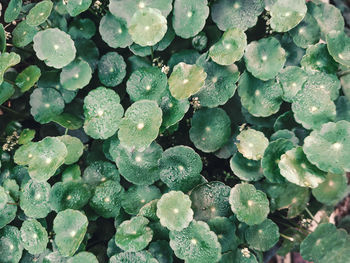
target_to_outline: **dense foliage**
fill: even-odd
[[[30,262],[53,263],[170,263],[175,262],[198,263],[255,263],[267,261],[274,253],[285,255],[291,251],[299,251],[304,259],[318,263],[339,263],[350,262],[350,235],[328,221],[335,205],[349,193],[346,174],[350,169],[350,44],[341,10],[317,0],[106,0],[55,0],[33,1],[12,0],[3,6],[0,33],[0,137],[2,147],[0,165],[0,263]]]

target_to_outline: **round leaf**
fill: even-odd
[[[110,52],[102,56],[98,64],[98,76],[102,84],[103,84],[108,87],[113,87],[119,85],[123,80],[126,74],[126,64],[122,56],[115,52]]]
[[[36,220],[34,219],[31,219],[24,221],[20,230],[21,238],[23,246],[29,253],[34,254],[39,254],[45,251],[48,241],[48,235],[45,228]]]
[[[92,75],[92,71],[88,63],[83,60],[79,59],[77,59],[62,69],[62,71],[60,74],[60,82],[63,88],[67,90],[76,90],[81,89],[88,85],[91,79]]]
[[[268,147],[269,143],[268,139],[265,136],[262,132],[252,129],[248,129],[241,131],[239,135],[237,136],[237,140],[238,142],[236,143],[238,151],[246,158],[252,160],[258,160],[262,159],[263,156],[266,148]]]
[[[270,219],[266,219],[261,223],[257,225],[249,226],[249,227],[245,233],[245,237],[250,247],[260,251],[266,251],[273,247],[278,241],[279,239],[279,229],[277,225],[271,220]]]
[[[46,1],[46,0],[38,3],[31,9],[30,10],[26,18],[26,21],[28,25],[33,26],[37,26],[45,22],[50,15],[53,7],[53,3],[50,1]]]

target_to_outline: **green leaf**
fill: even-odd
[[[237,177],[243,181],[257,181],[261,179],[264,175],[262,171],[261,165],[260,161],[251,160],[244,157],[241,153],[237,152],[236,152],[230,160],[230,167],[232,171]]]
[[[123,252],[115,255],[110,258],[110,263],[132,263],[136,262],[141,263],[158,263],[158,262],[152,255],[152,254],[145,250],[137,252]]]
[[[5,52],[6,48],[6,33],[3,25],[1,23],[0,28],[0,52],[3,53]]]
[[[34,218],[45,218],[51,210],[49,206],[49,195],[51,187],[49,183],[45,182],[37,182],[31,179],[22,187],[20,195],[20,207],[24,212],[26,216]],[[14,205],[10,207],[15,207]]]
[[[91,199],[89,204],[92,209],[99,215],[105,218],[109,218],[118,216],[120,211],[121,205],[121,195],[124,191],[119,182],[114,181],[110,180],[106,180],[108,181],[102,183],[96,187],[93,195]]]
[[[24,47],[26,46],[33,41],[34,36],[37,34],[38,30],[36,27],[29,26],[26,22],[26,20],[23,21],[17,24],[17,26],[13,29],[12,36],[12,42],[15,47]]]
[[[46,230],[37,220],[33,219],[29,219],[29,220],[24,221],[20,229],[21,239],[23,246],[29,253],[34,254],[39,254],[45,251],[46,247],[48,243],[48,235]]]
[[[124,110],[120,103],[120,99],[118,94],[113,90],[102,87],[91,90],[84,100],[84,116],[85,114],[84,130],[87,134],[93,138],[98,139],[106,139],[110,137],[115,134],[118,129],[120,125],[120,121],[123,115]]]
[[[84,214],[76,210],[68,209],[58,213],[53,222],[53,230],[56,234],[54,239],[57,246],[59,252],[64,256],[72,256],[78,249],[84,237],[87,230],[88,220]]]
[[[96,31],[96,27],[94,23],[91,19],[87,18],[81,18],[83,19],[78,19],[74,20],[70,23],[68,32],[74,40],[79,39],[89,39],[93,37],[95,35]]]
[[[22,7],[22,0],[10,0],[8,4],[7,8],[4,14],[4,21],[7,23],[9,23],[17,19],[21,11]]]
[[[137,150],[131,151],[121,146],[117,147],[117,152],[115,160],[118,167],[119,171],[124,178],[128,181],[136,185],[150,185],[159,179],[160,175],[160,171],[158,163],[162,155],[163,151],[162,147],[154,142],[142,152]]]
[[[41,72],[40,68],[34,65],[31,65],[26,68],[20,73],[17,76],[15,82],[16,82],[16,86],[20,88],[22,92],[24,92],[28,90],[35,85],[35,84],[39,79],[41,75]]]
[[[159,262],[164,263],[173,263],[173,252],[168,242],[169,241],[161,240],[156,240],[158,241],[151,242],[149,246],[148,250]]]
[[[178,145],[180,146],[171,147],[164,151],[160,160],[159,161],[160,177],[161,181],[165,183],[170,189],[175,190],[181,190],[185,192],[189,190],[195,186],[198,182],[200,177],[200,173],[202,169],[202,162],[200,157],[191,147],[186,146]]]
[[[211,230],[215,232],[217,236],[221,246],[222,250],[222,252],[227,252],[227,251],[236,249],[239,243],[238,237],[235,235],[236,227],[234,223],[228,218],[224,217],[215,217],[210,220],[209,220],[208,224]]]
[[[29,103],[31,107],[30,112],[36,121],[42,124],[49,123],[55,117],[62,113],[65,105],[64,101],[60,92],[52,88],[35,88],[30,97]]]
[[[143,216],[152,221],[157,221],[159,220],[156,214],[157,208],[157,204],[159,200],[160,199],[155,199],[151,201],[143,206],[139,211],[138,216]]]
[[[211,15],[212,19],[216,24],[220,30],[225,31],[231,28],[237,28],[241,29],[245,31],[249,28],[253,27],[258,21],[258,17],[264,10],[263,1],[259,0],[253,0],[249,1],[241,0],[219,0],[214,2],[211,8]]]
[[[120,55],[116,52],[109,52],[104,55],[101,58],[98,63],[98,76],[102,84],[108,87],[113,87],[119,85],[123,80],[126,74],[126,64],[122,56]]]
[[[135,12],[144,8],[152,8],[157,9],[161,12],[164,17],[168,16],[172,9],[172,0],[131,0],[126,1],[122,0],[110,0],[109,9],[112,14],[117,17],[120,18],[124,19],[128,24]]]
[[[212,60],[221,65],[230,65],[239,60],[243,57],[245,50],[247,46],[247,39],[246,35],[243,30],[236,28],[231,28],[224,32],[224,33],[218,42],[211,46],[209,50],[209,55],[212,59]]]
[[[103,161],[97,161],[90,163],[88,167],[85,168],[83,176],[83,180],[90,185],[95,187],[101,183],[107,180],[111,180],[119,182],[120,178],[118,170],[117,170],[115,165],[109,162]]]
[[[29,26],[38,26],[46,21],[49,16],[50,16],[52,8],[53,8],[53,4],[52,2],[48,0],[47,2],[46,0],[38,3],[31,9],[26,17],[26,21]]]
[[[98,261],[96,257],[93,253],[89,252],[86,252],[82,251],[84,252],[79,252],[79,253],[75,255],[71,258],[68,259],[67,263],[83,263],[81,262],[90,263],[98,263]]]
[[[283,94],[282,97],[284,101],[288,102],[292,102],[297,92],[301,90],[308,77],[307,73],[302,69],[298,67],[294,66],[290,66],[286,67],[279,73],[277,77],[281,85],[283,90]]]
[[[206,20],[209,15],[209,9],[207,0],[175,0],[174,5],[172,21],[172,24],[176,34],[181,37],[186,39],[194,36],[198,34],[203,28],[205,24]]]
[[[313,45],[319,42],[321,36],[320,29],[320,28],[315,18],[308,13],[307,13],[303,20],[294,28],[290,31],[290,33],[293,39],[294,43],[298,46],[302,48],[308,48],[308,46]]]
[[[337,121],[343,120],[350,121],[350,100],[345,96],[341,96],[337,99],[336,104],[336,109],[337,113],[336,120]]]
[[[326,173],[320,170],[314,165],[310,163],[305,154],[300,146],[287,151],[284,155],[282,155],[278,164],[280,171],[281,175],[286,179],[292,183],[296,184],[303,187],[307,187],[314,188],[324,181],[326,176]]]
[[[216,181],[212,181],[212,182],[201,184],[197,186],[192,190],[191,189],[190,198],[192,202],[192,209],[194,212],[194,219],[203,221],[207,222],[212,219],[218,217],[229,217],[231,213],[230,205],[229,203],[230,187],[226,185],[222,182]]]
[[[89,65],[86,61],[80,59],[76,59],[68,65],[63,68],[60,74],[60,83],[64,89],[69,90],[76,90],[81,89],[88,85],[92,77],[92,71]]]
[[[332,173],[341,174],[345,171],[350,171],[349,160],[350,154],[349,150],[350,150],[349,144],[350,145],[349,135],[350,131],[350,122],[346,121],[339,121],[335,123],[331,122],[322,125],[320,130],[316,130],[312,132],[309,136],[305,138],[303,149],[306,155],[310,162],[314,164],[323,171],[327,171]]]
[[[334,174],[328,173],[325,181],[322,183],[316,188],[312,189],[312,193],[319,202],[329,205],[333,205],[340,201],[346,194],[347,183],[347,179],[345,175],[346,174]]]
[[[153,236],[153,232],[151,228],[147,227],[149,220],[144,217],[140,216],[136,216],[129,220],[125,221],[118,227],[116,232],[115,239],[116,245],[124,250],[124,251],[135,252],[139,251],[145,248],[151,241]]]
[[[319,44],[309,46],[306,51],[306,53],[303,57],[300,63],[303,68],[307,71],[312,72],[319,71],[331,74],[335,74],[338,70],[338,65],[337,63],[328,52],[326,44],[321,43],[317,43]]]
[[[73,137],[69,135],[64,135],[57,138],[64,143],[67,149],[67,156],[65,157],[65,161],[64,163],[68,165],[77,162],[82,155],[83,154],[84,146],[80,139],[76,137]]]
[[[20,232],[17,227],[13,226],[6,226],[5,228],[1,229],[0,230],[0,245],[1,261],[5,263],[19,262],[22,256],[23,248],[21,241],[20,234]]]
[[[72,130],[76,130],[82,127],[83,125],[83,120],[82,120],[78,117],[69,113],[63,113],[61,114],[56,116],[52,118],[52,121],[58,124],[67,129]]]
[[[191,127],[189,131],[190,139],[192,141],[196,148],[204,152],[212,152],[216,151],[226,144],[229,139],[231,135],[231,121],[228,115],[223,109],[219,108],[204,108],[195,112],[191,121]]]
[[[0,211],[2,211],[7,204],[9,196],[8,195],[5,191],[5,190],[1,185],[0,188]]]
[[[258,41],[254,41],[250,42],[246,49],[244,57],[245,63],[248,71],[258,78],[264,81],[274,78],[282,69],[285,64],[286,60],[286,51],[282,47],[280,43],[277,39],[273,37],[263,38]]]
[[[346,66],[350,66],[350,38],[342,31],[331,31],[327,36],[326,40],[327,42],[327,47],[330,54],[334,59],[336,61],[341,64]]]
[[[204,86],[207,75],[204,70],[201,66],[186,64],[186,63],[181,62],[175,66],[168,80],[169,88],[171,95],[175,98],[179,100],[187,98],[196,93]]]
[[[277,32],[286,32],[290,30],[296,26],[302,21],[305,16],[307,12],[307,7],[304,0],[277,0],[272,6],[270,12],[271,17],[270,22],[271,24],[271,28]]]
[[[138,149],[142,148],[146,148],[157,138],[161,124],[162,120],[162,112],[155,101],[145,100],[140,100],[132,104],[126,111],[124,118],[120,121],[118,136],[122,145],[129,148],[133,147]]]
[[[108,13],[101,19],[99,27],[99,31],[103,40],[111,47],[114,48],[119,48],[117,47],[125,48],[128,46],[130,46],[133,42],[130,35],[129,35],[126,22],[121,18],[117,17],[110,13]]]
[[[212,230],[211,232],[209,226],[205,222],[193,220],[188,227],[180,231],[170,231],[170,245],[174,252],[177,257],[181,259],[185,260],[186,263],[196,263],[201,262],[205,263],[214,262],[218,262],[221,257],[221,246],[215,233]]]
[[[331,99],[329,95],[326,90],[320,89],[304,88],[296,94],[292,104],[292,109],[296,122],[300,123],[304,128],[309,129],[319,129],[323,123],[326,123],[335,119],[336,113],[336,108],[334,103]]]
[[[5,52],[0,54],[0,84],[2,84],[4,80],[4,75],[7,70],[11,67],[12,67],[16,65],[20,62],[21,59],[19,55],[13,52],[9,53]]]
[[[285,182],[285,178],[280,174],[280,169],[278,165],[280,161],[281,155],[285,154],[288,150],[290,150],[294,147],[294,143],[289,140],[283,139],[278,139],[275,141],[273,141],[269,144],[264,153],[262,161],[262,167],[264,175],[271,183],[283,183]]]
[[[2,104],[12,97],[15,92],[15,87],[14,89],[13,85],[5,81],[1,84],[0,85],[0,105]]]
[[[62,31],[57,28],[50,28],[39,32],[35,35],[33,39],[34,43],[33,48],[35,51],[37,56],[40,60],[44,61],[47,66],[57,68],[62,68],[67,65],[75,59],[76,53],[76,49],[73,41],[70,36],[66,33]]]
[[[252,160],[258,160],[262,159],[266,148],[268,147],[269,143],[268,139],[265,136],[262,132],[252,129],[249,128],[240,132],[240,133],[237,137],[237,143],[236,143],[238,151],[246,158]]]
[[[92,2],[92,0],[67,0],[66,8],[70,16],[74,17],[87,10],[90,6]]]
[[[166,91],[167,87],[167,79],[166,75],[160,69],[156,67],[143,67],[133,72],[127,82],[127,86],[126,90],[130,97],[131,101],[136,101],[145,99],[159,101]]]
[[[266,251],[273,247],[278,241],[279,239],[279,229],[277,225],[271,220],[270,219],[266,219],[261,223],[257,225],[249,226],[249,227],[245,233],[245,237],[250,247],[260,251]]]
[[[99,58],[99,49],[97,48],[95,43],[91,40],[80,40],[80,39],[75,41],[75,43],[77,51],[77,57],[89,63],[91,69],[93,70],[97,67]]]
[[[50,177],[54,175],[56,171],[64,162],[67,155],[67,149],[64,143],[61,142],[58,138],[54,137],[47,137],[42,140],[38,142],[30,142],[26,144],[19,147],[15,153],[14,160],[17,164],[22,165],[27,165],[29,174],[31,178],[35,180],[40,182],[47,181]]]
[[[143,46],[152,46],[159,42],[164,36],[167,30],[167,21],[165,17],[161,14],[160,10],[153,8],[142,8],[135,12],[128,24],[128,31],[131,36],[132,40],[137,44]]]
[[[319,89],[326,92],[328,94],[333,101],[337,99],[339,95],[339,91],[341,86],[341,84],[339,80],[336,75],[324,73],[325,72],[314,72],[313,74],[309,74],[306,82],[303,87],[304,89],[315,90],[315,91]]]
[[[191,208],[191,201],[189,197],[180,191],[170,191],[161,197],[157,204],[157,215],[160,220],[160,223],[164,226],[173,231],[174,230],[179,231],[189,226],[189,225],[193,218],[193,212]]]
[[[237,184],[231,189],[229,199],[232,211],[236,214],[238,220],[245,223],[249,225],[254,225],[262,223],[266,218],[270,211],[269,206],[269,201],[265,193],[261,191],[256,189],[253,185],[245,183],[240,183],[242,184]]]
[[[122,206],[127,213],[131,215],[135,215],[138,214],[139,210],[147,203],[155,199],[159,199],[161,196],[160,190],[156,187],[154,185],[148,186],[143,186],[133,185],[126,191],[122,194]]]
[[[15,219],[17,210],[17,206],[15,205],[10,204],[6,204],[4,208],[1,210],[0,217],[0,232],[2,227],[3,228],[10,223]],[[8,194],[8,200],[6,200],[10,203],[14,203],[16,201],[13,199]],[[1,238],[0,241],[1,243]],[[0,249],[1,252],[1,248]],[[1,244],[0,246],[1,247]]]

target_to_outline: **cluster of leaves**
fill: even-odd
[[[121,263],[170,263],[174,262],[199,263],[260,263],[271,249],[282,255],[299,249],[303,257],[316,263],[350,261],[349,235],[323,218],[314,232],[309,231],[308,224],[313,214],[322,209],[328,211],[348,193],[346,172],[350,172],[350,39],[345,33],[343,15],[335,6],[318,1],[290,0],[115,0],[106,1],[78,0],[55,0],[33,1],[11,0],[4,9],[4,26],[0,25],[0,129],[2,145],[0,164],[0,261],[4,263],[31,262],[54,263],[93,263],[100,262]]]

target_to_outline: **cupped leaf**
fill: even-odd
[[[306,48],[310,45],[313,45],[319,42],[321,36],[320,29],[320,28],[315,18],[308,13],[307,13],[303,20],[294,28],[290,31],[290,33],[293,39],[294,43],[298,46],[302,48]]]
[[[73,115],[74,114],[66,113],[65,112],[61,114],[52,118],[52,121],[60,125],[65,128],[69,129],[70,130],[76,130],[82,127],[84,122],[82,119],[77,116]]]
[[[206,55],[202,55],[197,61],[196,64],[202,66],[207,74],[204,86],[193,96],[198,97],[201,106],[211,108],[216,107],[220,105],[224,105],[234,94],[237,88],[235,84],[239,77],[239,73],[238,68],[234,65],[227,66],[223,66],[219,65],[212,61],[206,59]]]
[[[17,24],[12,33],[12,42],[15,47],[23,47],[27,45],[32,42],[34,37],[38,31],[39,30],[35,27],[29,26],[26,22],[25,20]]]
[[[243,57],[245,50],[247,46],[247,39],[246,35],[243,30],[236,28],[231,28],[224,32],[220,40],[212,46],[209,50],[209,55],[212,59],[212,60],[221,65],[230,65],[239,60]]]
[[[139,210],[147,203],[155,199],[159,199],[161,196],[160,190],[156,187],[152,185],[150,186],[143,186],[133,185],[126,191],[122,193],[122,206],[127,213],[131,215],[135,215],[138,214]]]
[[[63,88],[67,90],[76,90],[81,89],[88,85],[92,77],[92,71],[89,65],[86,61],[79,59],[77,59],[62,69],[62,71],[60,74],[60,82]]]
[[[294,66],[290,66],[285,68],[279,73],[277,77],[279,81],[281,84],[283,91],[283,97],[282,95],[283,100],[287,101],[288,102],[292,102],[297,92],[301,90],[308,77],[307,73],[302,69],[298,67]]]
[[[350,122],[346,121],[339,121],[335,123],[331,122],[322,125],[320,131],[313,131],[309,136],[305,138],[303,149],[309,161],[322,170],[338,174],[342,174],[346,171],[350,171],[350,135]]]
[[[297,147],[287,151],[286,153],[282,155],[278,164],[280,171],[281,175],[286,179],[292,183],[296,184],[303,187],[307,187],[314,188],[324,181],[326,177],[326,173],[320,170],[314,165],[310,163],[305,154],[302,147]]]
[[[87,134],[93,138],[98,139],[106,139],[114,135],[118,129],[120,125],[120,121],[123,116],[124,110],[120,103],[120,97],[114,90],[101,87],[91,90],[84,100],[84,116],[85,114],[84,130]]]
[[[67,149],[67,155],[65,158],[65,164],[72,164],[78,161],[82,154],[83,154],[84,146],[80,139],[76,137],[73,137],[69,135],[64,135],[60,137],[58,137],[65,145]]]
[[[55,232],[55,236],[54,240],[58,250],[63,256],[72,256],[78,249],[84,237],[87,230],[88,222],[88,218],[81,212],[76,210],[68,209],[58,213],[53,222],[53,231]]]
[[[240,132],[240,133],[237,137],[237,143],[236,143],[238,151],[246,158],[252,160],[259,160],[263,158],[264,152],[267,147],[268,147],[269,143],[268,139],[265,136],[262,132],[252,129],[249,128]]]
[[[50,0],[46,0],[38,3],[31,9],[26,17],[26,21],[28,25],[33,26],[38,26],[46,21],[49,16],[50,16],[52,8],[53,8],[53,4]]]
[[[263,4],[261,0],[253,0],[249,1],[241,0],[219,0],[214,2],[211,8],[211,15],[212,19],[216,24],[220,30],[224,31],[235,27],[241,29],[245,31],[249,28],[253,27],[257,23],[259,15],[263,12],[264,8]]]
[[[307,80],[304,85],[304,89],[314,90],[318,90],[319,89],[323,91],[328,94],[333,101],[337,99],[339,95],[339,91],[341,87],[341,84],[339,80],[336,75],[324,73],[325,72],[314,72],[313,74],[309,74]]]
[[[1,84],[0,85],[0,105],[7,101],[9,99],[14,95],[15,91],[15,89],[12,84],[9,83],[5,81]]]
[[[176,34],[181,37],[186,39],[194,36],[198,34],[203,28],[205,24],[207,18],[209,14],[209,9],[207,0],[175,0],[174,5],[173,11],[172,24]]]
[[[192,190],[190,194],[190,198],[192,202],[192,209],[194,212],[194,220],[208,221],[216,217],[228,217],[231,213],[229,201],[230,187],[221,182],[217,181],[212,181],[212,182],[201,184],[197,186]]]
[[[28,90],[35,85],[35,84],[39,79],[41,75],[41,72],[40,68],[34,65],[31,65],[26,68],[20,73],[17,76],[15,82],[16,82],[16,86],[20,88],[22,92],[24,92]]]
[[[329,205],[333,205],[342,199],[346,193],[347,183],[347,179],[345,175],[346,174],[336,174],[328,173],[325,181],[322,183],[316,188],[312,189],[312,193],[319,202]]]
[[[128,24],[128,31],[130,35],[132,40],[137,44],[141,46],[152,46],[159,42],[163,38],[167,31],[167,20],[158,9],[152,8],[146,8],[146,7],[136,11]]]
[[[2,85],[5,72],[11,67],[17,65],[20,61],[21,59],[19,55],[13,52],[9,53],[5,52],[0,54],[0,85],[1,83]]]
[[[342,31],[331,31],[327,36],[326,41],[327,39],[327,47],[330,54],[334,59],[336,61],[341,64],[346,66],[350,66],[350,38]]]
[[[50,177],[54,175],[56,171],[64,162],[67,155],[67,149],[64,143],[55,137],[47,137],[42,140],[38,142],[30,142],[24,145],[17,149],[14,156],[14,160],[17,164],[22,165],[27,165],[29,174],[32,179],[40,182],[47,181]]]
[[[122,56],[115,52],[109,52],[104,55],[101,58],[98,63],[98,76],[102,84],[108,87],[113,87],[119,85],[123,80],[126,74],[126,64]]]
[[[51,187],[49,183],[45,182],[37,182],[30,179],[22,188],[20,195],[20,207],[24,212],[26,216],[34,218],[43,218],[47,216],[51,209],[49,205],[49,196]]]
[[[261,191],[256,189],[253,185],[245,183],[237,184],[231,189],[229,198],[229,202],[231,206],[232,211],[236,214],[238,220],[245,223],[249,225],[253,225],[262,223],[266,218],[270,211],[269,206],[269,201],[265,193]]]
[[[102,38],[110,47],[115,48],[121,47],[122,48],[126,48],[126,47],[131,45],[133,41],[130,35],[129,35],[126,22],[121,18],[116,17],[110,13],[108,13],[100,20],[99,31],[100,33]]]
[[[271,142],[266,149],[263,156],[262,161],[262,167],[264,175],[269,181],[269,182],[276,183],[283,183],[285,182],[285,178],[280,174],[280,169],[278,165],[280,161],[281,155],[282,155],[293,148],[294,148],[294,144],[292,141],[285,139],[281,138]]]
[[[22,256],[23,248],[22,242],[21,241],[20,232],[17,227],[7,225],[9,226],[6,226],[2,229],[0,229],[0,245],[1,261],[6,263],[19,262]]]
[[[72,21],[69,26],[68,32],[74,40],[81,39],[89,39],[93,37],[95,35],[96,31],[96,27],[94,23],[91,19],[87,18],[80,18],[82,19],[77,19]]]
[[[89,164],[89,166],[85,168],[83,175],[83,180],[90,185],[95,187],[101,183],[106,181],[107,180],[111,180],[119,182],[120,178],[118,170],[117,170],[115,165],[109,162],[103,161],[96,161]]]
[[[249,113],[256,117],[267,117],[277,112],[278,112],[279,108],[283,101],[282,100],[283,91],[279,83],[274,80],[270,80],[265,82],[251,75],[249,72],[245,71],[241,76],[238,85],[238,93],[241,99],[242,106],[247,109]]]
[[[246,65],[248,71],[252,73],[255,77],[265,81],[274,78],[282,69],[285,64],[286,60],[286,51],[282,47],[280,43],[277,39],[273,37],[265,38],[258,41],[254,41],[249,44],[246,49],[245,53],[244,58]]]
[[[304,88],[297,93],[292,104],[292,112],[293,110],[295,120],[302,125],[305,129],[319,129],[323,123],[329,122],[334,120],[336,115],[336,107],[334,103],[331,99],[329,95],[325,90],[321,89]]]
[[[89,187],[81,181],[79,179],[78,181],[74,181],[58,182],[54,184],[50,191],[49,200],[50,208],[57,212],[62,211],[66,209],[76,209],[74,210],[82,209],[88,202],[91,196],[91,193]]]
[[[180,191],[171,191],[163,195],[160,199],[157,204],[157,216],[160,220],[160,223],[167,228],[172,231],[174,230],[179,231],[189,226],[189,225],[193,218],[193,211],[191,208],[191,201],[189,197]]]
[[[45,251],[46,247],[48,243],[48,235],[46,230],[37,220],[33,219],[29,219],[29,220],[24,221],[20,229],[21,239],[23,246],[30,254],[39,254]]]
[[[85,61],[88,62],[92,70],[93,70],[97,67],[99,60],[99,49],[97,48],[95,43],[91,40],[83,40],[79,39],[75,41],[75,43],[77,51],[77,57],[80,58]]]
[[[128,181],[134,184],[139,185],[150,185],[159,180],[160,174],[160,169],[158,163],[162,156],[163,150],[161,146],[154,142],[148,147],[142,151],[135,150],[131,151],[125,148],[120,146],[117,148],[117,152],[115,161],[122,176]]]
[[[203,87],[206,79],[207,75],[204,71],[203,67],[200,66],[187,64],[183,62],[181,62],[175,66],[172,73],[168,79],[169,89],[173,97],[179,100],[187,98],[196,93]]]
[[[115,255],[111,257],[109,262],[112,263],[131,263],[135,262],[142,263],[158,263],[158,262],[152,255],[152,254],[145,250],[137,252],[123,252]]]
[[[232,171],[237,177],[243,181],[257,181],[261,179],[264,175],[262,171],[261,165],[260,161],[253,160],[245,158],[241,153],[237,152],[233,156],[230,160],[230,167]]]
[[[307,12],[307,7],[304,0],[277,0],[272,6],[270,12],[271,17],[270,21],[272,29],[278,32],[286,32],[290,30],[296,26],[302,21],[305,16]]]
[[[22,7],[22,0],[10,0],[4,14],[4,21],[7,23],[13,22],[12,21],[17,19],[21,11]]]
[[[41,60],[44,61],[47,66],[57,68],[62,68],[69,64],[69,63],[73,61],[76,55],[76,49],[73,41],[69,35],[63,31],[57,28],[50,28],[39,32],[35,35],[33,39],[34,43],[33,48],[36,52],[36,56]]]
[[[131,101],[136,101],[144,99],[159,101],[166,91],[167,87],[167,79],[166,75],[160,69],[156,67],[143,67],[133,72],[127,82],[127,86],[126,90],[130,97]]]
[[[334,74],[338,71],[338,65],[337,63],[332,57],[329,53],[327,49],[327,45],[322,43],[317,43],[319,44],[309,46],[306,51],[306,54],[305,54],[300,62],[301,66],[307,71],[311,72],[318,71]]]
[[[67,0],[66,9],[70,15],[70,16],[74,17],[87,10],[90,6],[92,2],[92,0]]]
[[[190,131],[189,129],[190,140],[194,143],[195,147],[204,152],[212,152],[216,151],[226,144],[229,139],[231,135],[231,121],[228,115],[223,109],[219,108],[203,108],[202,110],[196,111],[192,118]]]
[[[71,258],[68,259],[67,263],[83,263],[81,262],[88,263],[98,263],[98,261],[96,257],[93,253],[89,252],[86,252],[82,251],[84,252],[79,252],[79,253],[75,255]]]
[[[99,215],[105,218],[117,217],[119,214],[121,206],[121,195],[124,191],[119,182],[111,180],[102,183],[95,188],[94,193],[89,203],[90,207]]]
[[[273,247],[278,241],[279,239],[279,229],[277,225],[271,220],[270,219],[266,219],[261,223],[257,225],[249,226],[249,227],[245,233],[245,237],[250,247],[260,251],[266,251]]]
[[[160,199],[155,199],[146,204],[140,209],[138,214],[139,216],[143,216],[152,221],[158,221],[159,219],[156,214],[157,210],[157,204],[159,200]]]
[[[161,124],[162,120],[162,112],[155,101],[147,100],[140,100],[132,104],[126,111],[124,118],[120,121],[118,136],[122,145],[129,148],[135,147],[136,148],[146,148],[157,138]]]
[[[235,224],[228,218],[224,217],[215,217],[208,221],[208,224],[211,230],[216,233],[222,249],[222,252],[226,252],[230,250],[233,250],[237,248],[239,242],[238,238],[235,234],[236,228]]]

